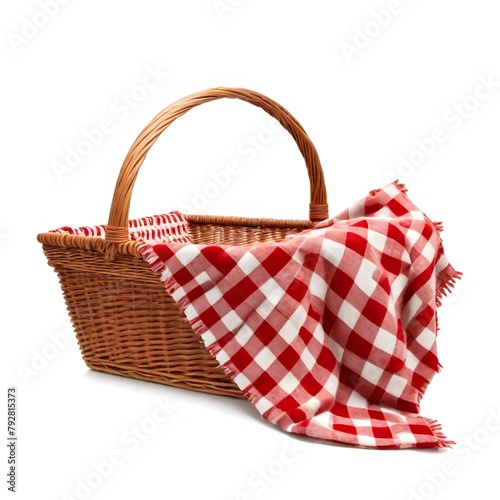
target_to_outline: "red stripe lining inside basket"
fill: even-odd
[[[131,240],[136,240],[162,242],[193,243],[193,238],[190,232],[188,223],[180,212],[174,211],[167,214],[162,214],[135,219],[129,221],[129,232]],[[105,238],[105,233],[106,225],[98,225],[94,226],[85,226],[74,228],[66,226],[50,231],[50,232],[71,234],[81,236],[98,237]]]

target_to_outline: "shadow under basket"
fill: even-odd
[[[195,333],[173,298],[168,295],[163,284],[140,254],[139,249],[144,243],[138,240],[131,241],[129,231],[129,213],[132,191],[139,171],[150,148],[165,129],[178,118],[194,107],[221,98],[239,99],[261,108],[277,120],[292,136],[304,159],[309,179],[309,220],[247,219],[237,217],[185,215],[194,243],[236,245],[268,241],[277,241],[288,235],[313,227],[317,222],[328,218],[328,206],[323,172],[316,149],[300,124],[286,109],[268,97],[247,89],[218,87],[187,96],[164,109],[141,132],[129,150],[118,176],[104,237],[79,235],[51,231],[37,235],[49,263],[57,272],[70,317],[86,364],[95,370],[204,392],[243,397],[242,391],[224,374],[215,358],[207,352],[200,336]]]

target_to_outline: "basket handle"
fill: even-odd
[[[105,238],[108,243],[122,243],[129,240],[128,223],[130,203],[134,184],[141,166],[149,150],[162,132],[178,118],[194,107],[204,103],[223,98],[237,98],[259,107],[278,120],[281,124],[293,137],[305,160],[310,182],[310,200],[309,217],[312,222],[328,219],[328,208],[326,190],[322,168],[316,149],[300,124],[287,110],[271,99],[257,92],[242,88],[217,87],[192,94],[173,103],[158,114],[144,129],[137,138],[128,152],[120,171],[116,184],[111,206]]]

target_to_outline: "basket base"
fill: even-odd
[[[151,382],[153,382],[178,388],[186,389],[204,393],[233,397],[244,399],[243,393],[230,380],[226,383],[223,381],[217,381],[210,385],[207,380],[200,382],[186,381],[182,379],[177,380],[168,375],[166,376],[159,373],[152,374],[150,370],[130,370],[130,367],[123,368],[106,365],[93,364],[86,362],[87,367],[94,371],[104,373]]]

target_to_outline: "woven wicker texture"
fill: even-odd
[[[216,360],[205,349],[199,336],[195,334],[173,299],[167,294],[163,285],[137,251],[142,242],[129,240],[128,223],[130,201],[136,177],[148,151],[162,132],[177,118],[199,104],[222,98],[238,98],[260,107],[279,121],[295,140],[305,160],[310,182],[310,220],[252,219],[228,216],[186,215],[195,243],[236,245],[282,239],[287,235],[312,227],[314,222],[328,218],[328,207],[323,173],[316,149],[301,126],[289,112],[269,98],[250,90],[231,88],[213,88],[186,97],[169,106],[155,117],[144,129],[129,150],[118,177],[112,202],[105,239],[52,232],[37,235],[49,263],[57,272],[70,317],[75,330],[83,358],[90,369],[211,393],[243,397],[241,391],[220,369]]]

